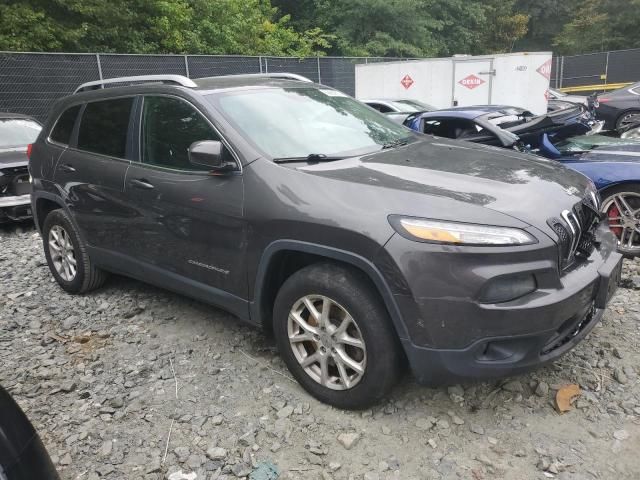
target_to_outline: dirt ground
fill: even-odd
[[[315,401],[292,380],[269,338],[218,309],[127,279],[113,276],[104,288],[85,296],[69,296],[53,282],[44,260],[40,238],[32,226],[0,227],[0,383],[12,393],[38,429],[63,479],[137,479],[204,480],[246,478],[261,480],[283,479],[474,479],[638,479],[640,472],[640,261],[625,261],[622,284],[601,324],[573,351],[552,365],[515,379],[438,388],[421,387],[407,375],[386,401],[366,412],[342,412]],[[570,411],[560,416],[552,405],[557,388],[572,383],[579,384],[583,392]]]

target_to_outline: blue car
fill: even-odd
[[[632,139],[622,139],[600,135],[588,135],[597,124],[583,106],[557,111],[543,116],[535,116],[526,110],[505,106],[479,106],[454,108],[410,116],[405,122],[406,126],[422,133],[448,138],[468,141],[529,152],[562,162],[567,166],[582,173],[594,182],[602,197],[601,210],[608,216],[611,230],[618,238],[619,251],[628,256],[640,256],[640,142]]]

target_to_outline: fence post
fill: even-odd
[[[103,77],[101,65],[100,54],[96,54],[97,67],[98,69],[99,78],[102,82],[103,78]]]
[[[262,56],[257,57],[259,58],[259,65],[261,75],[263,73]]]
[[[560,74],[560,84],[558,88],[562,88],[563,87],[564,71],[564,61],[565,57],[563,56],[561,57]]]
[[[190,75],[188,63],[188,56],[186,55],[184,55],[184,58],[185,70],[187,78],[190,78]]]
[[[318,83],[321,84],[322,84],[321,77],[321,73],[320,58],[318,54],[317,59],[317,65]]]
[[[264,63],[265,69],[264,73],[269,73],[268,68],[268,59],[266,56],[264,59]]]
[[[608,84],[608,75],[609,57],[610,53],[608,50],[606,56],[605,73],[605,77],[604,81],[605,85]]]

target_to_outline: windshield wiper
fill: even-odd
[[[344,156],[329,156],[325,154],[312,153],[306,156],[292,157],[285,157],[275,158],[272,160],[276,163],[308,162],[317,162],[332,161],[341,160],[345,158]]]

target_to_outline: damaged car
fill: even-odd
[[[25,220],[32,217],[30,198],[31,187],[29,179],[28,164],[28,145],[34,142],[41,130],[41,125],[31,117],[24,115],[9,113],[0,113],[0,223]]]
[[[295,379],[315,398],[341,408],[366,408],[387,396],[407,363],[419,382],[431,384],[513,375],[555,360],[577,345],[598,324],[619,281],[623,257],[615,251],[615,238],[601,220],[599,195],[590,179],[555,162],[516,152],[416,134],[340,91],[322,85],[268,74],[191,79],[174,75],[112,79],[81,85],[76,93],[57,102],[32,150],[33,208],[50,272],[62,289],[76,295],[101,287],[110,271],[148,282],[223,308],[245,321],[273,332],[280,354]]]
[[[510,107],[498,109],[486,107],[468,107],[464,109],[452,109],[423,114],[415,118],[410,125],[424,133],[442,137],[462,140],[532,153],[556,160],[585,175],[593,181],[603,199],[601,210],[608,218],[611,230],[617,238],[619,251],[628,256],[640,256],[640,143],[631,139],[622,139],[593,133],[599,130],[600,124],[594,122],[590,116],[576,114],[575,109],[560,111],[560,115],[551,114],[538,117],[529,116],[520,109]]]

